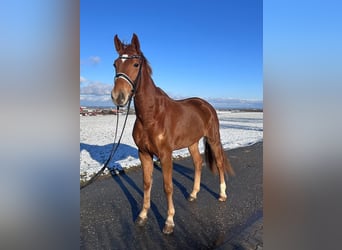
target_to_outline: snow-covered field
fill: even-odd
[[[97,172],[107,160],[112,149],[113,142],[116,123],[116,115],[106,115],[104,116],[80,116],[80,177],[83,181],[89,179],[91,175]],[[250,145],[263,140],[263,112],[241,112],[217,111],[220,123],[220,127],[221,141],[225,149],[231,149]],[[137,149],[132,137],[132,131],[135,119],[135,115],[129,115],[124,133],[120,145],[116,154],[109,164],[109,167],[117,169],[128,168],[140,165]],[[176,158],[189,156],[189,149],[183,149],[174,151],[173,156]],[[119,128],[122,128],[125,115],[119,115]],[[200,146],[200,152],[204,151],[203,143],[201,141]],[[121,131],[119,129],[118,136]]]

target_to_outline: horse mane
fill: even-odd
[[[144,66],[146,70],[149,75],[152,75],[152,69],[149,62],[143,54],[141,51],[141,55],[143,59],[143,66]]]

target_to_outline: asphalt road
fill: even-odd
[[[218,175],[212,174],[206,166],[202,170],[201,189],[195,202],[188,202],[187,198],[192,189],[194,169],[190,158],[183,159],[174,161],[173,181],[174,185],[174,201],[176,212],[174,219],[175,225],[174,234],[165,236],[162,232],[166,216],[166,201],[163,189],[162,175],[160,167],[155,166],[153,174],[153,184],[151,194],[151,207],[147,224],[143,227],[136,226],[134,222],[140,212],[143,194],[142,173],[140,167],[121,175],[99,179],[80,191],[80,245],[81,249],[181,249],[262,249],[263,245],[262,237],[263,225],[263,189],[262,185],[263,175],[263,143],[258,143],[251,146],[232,150],[226,152],[237,176],[228,178],[227,185],[228,200],[223,203],[218,201],[219,185]]]

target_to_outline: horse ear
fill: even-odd
[[[134,32],[133,34],[133,38],[132,36],[131,44],[134,45],[135,49],[136,49],[137,53],[141,53],[140,48],[140,44],[137,36]]]
[[[114,43],[117,53],[118,51],[119,55],[122,50],[122,44],[118,37],[117,33],[114,38]]]

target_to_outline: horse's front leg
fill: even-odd
[[[173,219],[175,212],[173,201],[173,193],[172,172],[173,167],[172,162],[172,152],[169,152],[160,158],[161,162],[163,175],[164,185],[164,191],[166,195],[168,209],[167,213],[167,217],[163,231],[164,234],[171,234],[173,231],[175,225]]]
[[[152,185],[152,179],[153,165],[152,156],[148,153],[146,153],[139,151],[139,157],[142,165],[143,177],[144,193],[143,202],[143,206],[141,211],[136,221],[136,224],[140,226],[144,226],[146,224],[147,220],[147,214],[150,207],[150,196]]]

